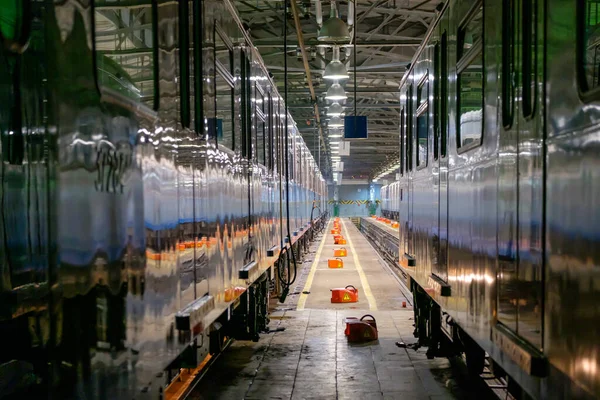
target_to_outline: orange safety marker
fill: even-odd
[[[337,258],[335,259],[328,259],[328,267],[333,269],[336,268],[343,268],[343,262],[341,259]]]
[[[340,231],[337,229],[332,229],[331,232],[331,234],[336,235],[340,234]]]
[[[333,235],[334,242],[336,240],[340,240],[339,239],[344,237],[340,234],[335,234],[337,235]]]
[[[353,285],[348,285],[344,288],[337,288],[331,289],[331,303],[351,303],[358,302],[358,291]]]
[[[378,339],[378,334],[376,320],[372,315],[367,314],[359,319],[355,317],[349,317],[345,319],[346,327],[344,332],[349,342],[354,343],[359,343],[372,341]]]
[[[392,229],[393,227],[394,229],[399,227],[399,223],[395,222],[394,221],[391,225]]]
[[[346,248],[341,248],[339,249],[334,249],[334,257],[345,257],[347,256],[347,252]]]
[[[342,237],[337,238],[339,239],[334,239],[334,244],[343,245],[347,244],[346,239]]]

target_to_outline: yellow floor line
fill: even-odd
[[[300,311],[304,310],[305,305],[308,295],[303,292],[310,292],[312,284],[318,265],[320,261],[320,256],[326,240],[327,236],[327,232],[329,232],[329,222],[328,222],[320,244],[314,258],[313,263],[303,290],[298,301],[297,306],[297,310]]]
[[[346,228],[346,226],[343,219],[341,219],[342,226],[345,233],[344,237],[345,237],[350,248],[353,257],[354,263],[360,279],[363,290],[367,299],[369,303],[369,307],[371,311],[377,311],[377,304],[372,292],[366,276],[358,258],[357,253],[353,245],[349,232]]]

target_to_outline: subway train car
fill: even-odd
[[[399,117],[401,121],[399,199],[401,268],[406,274],[415,298],[415,334],[432,356],[465,352],[469,370],[476,375],[482,371],[487,352],[495,374],[507,376],[509,389],[517,398],[563,399],[600,397],[600,265],[600,214],[597,209],[600,194],[600,61],[599,55],[600,3],[590,0],[519,0],[467,1],[451,0],[439,6],[438,15],[401,81]]]
[[[399,216],[399,182],[396,181],[389,184],[383,185],[381,188],[381,214],[385,217],[394,220],[398,220]]]
[[[180,1],[146,0],[17,0],[4,2],[0,11],[0,144],[0,397],[105,399],[124,398],[161,398],[181,367],[194,368],[209,354],[218,353],[229,338],[256,340],[268,323],[268,296],[285,294],[294,278],[294,266],[318,224],[323,222],[327,189],[319,169],[285,109],[284,102],[229,0]]]

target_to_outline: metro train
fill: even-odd
[[[381,190],[390,201],[384,203],[384,214],[397,216],[399,223],[399,266],[406,274],[415,299],[415,334],[421,344],[429,346],[429,357],[465,352],[469,372],[480,375],[487,357],[495,374],[507,377],[509,390],[516,398],[563,399],[600,397],[600,237],[600,214],[597,209],[600,196],[600,61],[599,55],[600,3],[594,0],[515,0],[469,1],[450,0],[440,5],[435,20],[400,83],[400,159],[399,180]]]
[[[162,398],[181,367],[193,368],[222,349],[229,337],[254,341],[267,326],[269,296],[285,294],[294,279],[294,266],[316,229],[325,222],[326,183],[286,108],[284,101],[248,35],[230,0],[179,1],[147,0],[15,0],[2,3],[0,14],[0,146],[0,397],[105,399],[124,398]]]

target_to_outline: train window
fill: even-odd
[[[440,96],[441,54],[441,43],[436,43],[434,49],[434,83],[433,87],[434,93],[434,133],[433,137],[434,141],[433,147],[434,153],[434,160],[438,160],[439,156],[439,142],[440,130],[441,122],[440,124],[441,115],[440,110],[441,100]]]
[[[459,52],[458,57],[461,58],[473,49],[476,45],[482,41],[483,25],[483,5],[481,1],[478,1],[471,9],[461,24],[461,28],[459,30]]]
[[[419,84],[417,92],[417,102],[418,106],[417,110],[416,131],[416,138],[417,142],[416,151],[416,162],[417,168],[421,168],[427,166],[428,148],[428,138],[429,116],[429,100],[428,89],[429,85],[428,74],[426,73]]]
[[[233,150],[235,145],[234,140],[234,120],[233,116],[234,102],[234,78],[231,72],[233,65],[233,49],[232,45],[216,24],[215,27],[215,68],[216,72],[215,77],[215,89],[216,131],[217,143]]]
[[[511,126],[513,121],[514,99],[514,86],[515,60],[514,55],[515,47],[514,34],[515,30],[514,23],[515,14],[514,7],[515,0],[504,0],[503,4],[502,45],[502,116],[503,126],[508,130]]]
[[[137,7],[125,7],[131,2],[124,0],[116,0],[110,3],[100,2],[94,6],[94,23],[95,31],[94,35],[96,59],[97,81],[100,88],[126,97],[134,101],[143,103],[158,110],[158,82],[157,63],[158,55],[156,22],[157,18],[157,6],[155,1],[141,2]],[[125,20],[129,21],[126,34],[123,31],[122,24]]]
[[[404,173],[404,161],[405,157],[404,150],[404,143],[405,139],[404,137],[406,129],[405,128],[405,111],[403,107],[400,112],[400,167],[400,174],[403,175]]]
[[[194,89],[191,96],[191,101],[194,105],[191,118],[194,122],[195,129],[197,134],[201,134],[204,128],[203,123],[203,103],[204,99],[203,92],[203,86],[204,82],[201,78],[203,75],[202,58],[203,28],[202,3],[197,1],[191,1],[193,10],[190,16],[192,27],[192,43],[194,51],[192,56],[193,66],[193,71],[190,84]]]
[[[406,171],[412,171],[413,138],[412,118],[413,112],[413,85],[411,84],[408,89],[407,94],[407,114],[406,143],[405,141],[406,149]]]
[[[267,167],[266,151],[265,146],[265,128],[267,117],[265,114],[265,97],[263,92],[261,88],[256,84],[255,105],[256,131],[256,141],[255,145],[257,162]]]
[[[193,2],[189,1],[179,1],[179,58],[180,74],[180,116],[182,126],[188,128],[190,125],[191,112],[190,107],[190,83],[191,79],[190,72],[190,66],[193,65],[193,52],[189,51],[191,45],[190,40],[190,36],[193,38],[193,31],[191,36],[190,33],[190,27],[193,27],[194,19],[192,18],[194,10],[190,13],[190,8],[193,8]]]
[[[29,35],[29,23],[30,19],[28,15],[29,2],[17,0],[2,1],[2,15],[0,18],[0,38],[4,44],[4,47],[15,52],[19,52],[23,50]]]
[[[435,107],[435,116],[434,153],[434,159],[438,159],[441,154],[442,158],[446,156],[447,128],[447,120],[448,82],[448,70],[447,53],[448,45],[447,32],[443,31],[439,42],[436,46],[434,65],[435,69],[434,95]]]
[[[483,20],[483,9],[481,3],[477,3],[470,12],[464,24],[459,30],[459,48],[460,54],[457,66],[458,76],[457,80],[458,90],[457,146],[462,152],[480,144],[483,130],[483,47],[481,34],[475,25],[481,25]]]
[[[600,90],[594,90],[600,88],[600,3],[596,0],[586,0],[578,2],[578,56],[579,84],[581,89],[584,93],[592,91],[596,94],[595,98],[599,98]]]
[[[251,71],[250,63],[248,56],[243,49],[241,52],[241,101],[241,132],[242,156],[251,159],[254,157],[252,149],[252,144],[254,141],[255,130],[252,129],[252,113],[253,111],[250,105],[252,100],[251,81],[250,77]]]
[[[441,150],[440,152],[443,159],[448,153],[448,126],[447,122],[448,114],[448,32],[444,31],[442,35],[440,54],[440,79],[438,80],[440,89],[439,95],[440,97],[440,134]]]
[[[536,94],[537,92],[536,88],[537,84],[536,80],[537,74],[537,17],[536,13],[537,9],[537,0],[522,1],[523,27],[523,44],[522,49],[523,53],[522,57],[523,61],[522,74],[523,72],[523,115],[526,117],[532,117],[535,111]]]
[[[267,97],[267,114],[265,117],[267,124],[267,143],[268,147],[267,152],[268,152],[267,161],[267,165],[270,171],[274,171],[274,149],[275,151],[274,142],[274,120],[273,101],[270,92]]]

